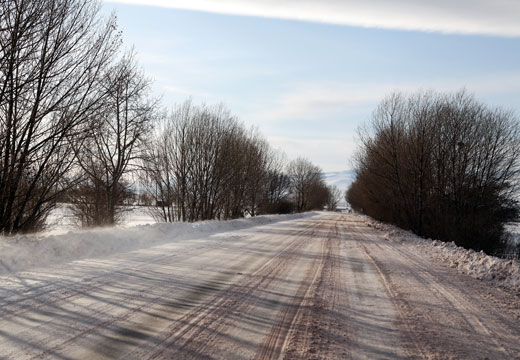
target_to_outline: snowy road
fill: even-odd
[[[520,359],[520,296],[497,289],[434,263],[427,254],[422,254],[411,245],[385,240],[380,231],[367,226],[360,216],[348,214],[324,214],[317,216],[213,235],[207,238],[178,242],[101,259],[86,260],[0,278],[0,358],[24,359],[41,358],[76,359],[114,358],[129,359],[168,359],[201,358],[234,359],[322,358],[383,359]]]

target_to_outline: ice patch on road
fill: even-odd
[[[515,260],[507,260],[488,255],[483,252],[478,252],[460,247],[453,242],[443,242],[438,240],[424,239],[408,231],[403,230],[391,225],[378,222],[367,217],[365,221],[367,225],[380,230],[385,233],[384,237],[390,241],[394,241],[412,243],[423,248],[423,251],[429,254],[438,260],[464,274],[466,274],[474,278],[486,281],[495,281],[501,286],[511,288],[516,290],[520,290],[520,263]]]
[[[280,215],[271,215],[259,216],[252,218],[227,221],[206,221],[194,223],[162,223],[122,228],[120,227],[70,231],[64,234],[46,236],[42,234],[20,235],[9,237],[0,237],[0,274],[10,273],[82,259],[102,257],[122,252],[126,252],[171,242],[200,238],[216,233],[242,229],[272,223],[314,216],[319,213],[306,213],[304,214]]]

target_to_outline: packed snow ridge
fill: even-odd
[[[194,223],[159,223],[125,228],[117,227],[70,231],[64,234],[47,236],[39,234],[29,235],[19,235],[12,237],[0,237],[0,274],[11,273],[83,259],[102,257],[122,252],[126,252],[172,242],[202,238],[216,233],[242,229],[255,226],[313,216],[318,213],[305,213],[303,214],[281,215],[268,215],[251,218],[226,221],[206,221]]]
[[[408,231],[403,230],[391,225],[378,222],[367,217],[366,220],[367,225],[379,229],[385,233],[385,238],[390,241],[406,242],[414,244],[437,260],[457,270],[474,278],[485,281],[493,281],[504,287],[510,288],[514,290],[520,290],[520,265],[518,261],[503,259],[488,255],[483,252],[478,252],[460,247],[453,242],[445,242],[437,240],[427,239],[422,238]]]

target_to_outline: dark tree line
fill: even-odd
[[[500,250],[506,243],[504,224],[517,218],[519,209],[516,199],[520,150],[520,128],[517,120],[511,112],[489,107],[477,101],[465,91],[452,94],[422,93],[410,96],[393,94],[385,99],[374,113],[370,125],[360,131],[361,146],[356,159],[357,175],[347,194],[347,198],[352,207],[382,221],[390,222],[423,236],[449,241],[455,241],[458,245],[492,253]]]

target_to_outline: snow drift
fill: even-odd
[[[194,239],[208,236],[216,233],[242,229],[255,226],[313,216],[318,213],[306,213],[304,214],[282,215],[268,215],[245,219],[240,219],[228,221],[206,221],[195,223],[162,223],[124,228],[118,227],[71,231],[64,234],[47,236],[41,234],[27,235],[20,235],[12,237],[0,237],[0,274],[15,272],[82,259],[101,257],[123,252],[136,250],[170,242]]]
[[[403,230],[391,225],[381,223],[367,217],[366,224],[383,231],[387,240],[394,241],[413,243],[435,259],[457,270],[474,278],[486,281],[495,281],[501,286],[520,290],[520,265],[518,261],[503,259],[487,255],[483,252],[478,252],[460,247],[453,242],[443,242],[438,240],[426,239],[420,237],[408,231]]]

